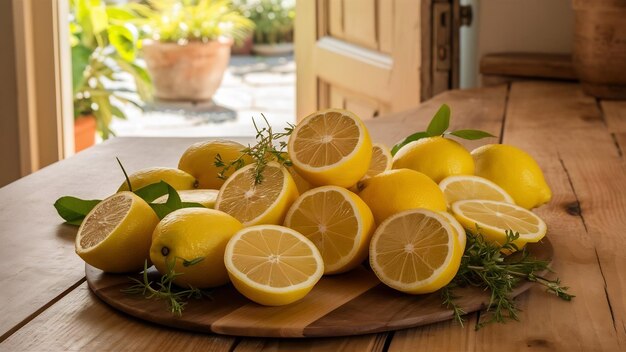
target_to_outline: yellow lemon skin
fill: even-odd
[[[179,196],[182,202],[197,203],[203,205],[204,207],[212,209],[215,208],[215,204],[219,191],[220,190],[204,189],[196,189],[192,190],[186,190],[178,191]],[[154,200],[153,203],[161,204],[166,203],[169,196],[166,194]]]
[[[267,306],[283,306],[300,300],[303,298],[313,289],[314,285],[309,286],[278,293],[269,294],[251,287],[237,276],[229,272],[229,276],[232,283],[236,290],[249,299],[259,304]]]
[[[150,257],[157,270],[162,274],[166,273],[168,269],[167,264],[175,260],[174,272],[182,274],[174,279],[175,284],[182,287],[208,288],[223,285],[230,281],[223,261],[226,245],[232,236],[242,228],[242,224],[235,218],[218,210],[202,208],[185,208],[174,211],[161,220],[154,230],[150,252]],[[184,266],[183,259],[190,261],[200,257],[205,259],[194,265]]]
[[[408,169],[398,169],[396,170],[389,170],[367,179],[359,183],[358,188],[360,191],[358,194],[369,207],[373,213],[376,223],[379,224],[388,217],[401,211],[418,208],[423,208],[436,211],[445,211],[447,207],[444,196],[442,192],[434,181],[423,173]]]
[[[438,136],[423,138],[410,143],[401,148],[393,158],[393,169],[406,168],[414,170],[423,173],[438,183],[446,177],[454,175],[474,175],[474,161],[470,153],[460,144],[453,140]]]
[[[178,168],[190,174],[198,180],[198,188],[207,189],[219,189],[223,184],[225,180],[218,178],[218,174],[223,168],[215,166],[215,159],[218,153],[222,160],[227,164],[241,157],[244,165],[248,164],[253,160],[247,155],[242,156],[242,150],[246,148],[241,144],[233,141],[223,140],[215,140],[213,141],[199,142],[191,145],[183,154],[179,161]],[[223,175],[227,178],[237,169],[232,167]]]
[[[546,182],[542,171],[537,163],[529,154],[518,148],[510,145],[500,144],[489,144],[478,148],[472,151],[472,155],[476,166],[475,175],[488,179],[502,188],[512,197],[516,204],[527,209],[537,207],[550,201],[552,196],[551,190]]]
[[[88,264],[106,272],[114,273],[137,272],[142,270],[145,262],[149,257],[152,232],[160,221],[150,206],[142,199],[133,193],[129,192],[122,192],[114,195],[102,201],[101,204],[114,197],[122,195],[132,200],[131,206],[126,215],[112,232],[98,244],[90,248],[83,249],[80,240],[80,234],[86,226],[98,226],[89,224],[89,218],[97,211],[98,205],[88,214],[78,230],[79,234],[76,239],[76,253]]]
[[[188,190],[196,188],[197,184],[197,180],[191,175],[178,169],[162,167],[152,167],[148,168],[142,169],[129,175],[129,178],[134,192],[135,191],[146,186],[163,181],[167,183],[177,190]],[[118,189],[118,192],[125,191],[129,191],[127,182],[124,180]]]
[[[354,185],[365,175],[368,170],[372,154],[372,142],[365,124],[354,114],[344,110],[338,109],[329,109],[314,113],[308,116],[298,124],[289,139],[288,146],[288,152],[296,172],[314,186],[334,185],[346,188]],[[360,139],[354,150],[347,156],[335,164],[322,167],[314,168],[299,160],[298,160],[294,145],[296,144],[298,130],[310,120],[321,114],[334,112],[341,114],[350,114],[360,130]]]

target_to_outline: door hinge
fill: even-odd
[[[473,17],[473,13],[472,6],[470,5],[461,5],[459,8],[460,22],[461,26],[470,26],[472,22]]]

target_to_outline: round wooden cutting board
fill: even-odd
[[[409,295],[392,290],[380,282],[371,271],[363,266],[345,274],[323,277],[311,292],[302,300],[286,306],[276,307],[265,307],[250,301],[236,291],[230,284],[211,291],[211,298],[190,299],[180,318],[171,314],[165,301],[140,297],[120,292],[133,284],[127,275],[108,274],[86,265],[86,277],[90,288],[100,298],[113,307],[138,318],[159,324],[194,331],[242,336],[269,337],[313,337],[358,335],[413,327],[451,319],[453,312],[442,305],[442,300],[438,292],[426,295]],[[468,287],[454,290],[458,305],[467,313],[483,309],[489,300],[489,295],[480,289]],[[545,237],[541,243],[528,245],[528,252],[535,258],[551,261],[553,254],[553,247]],[[514,297],[526,291],[532,284],[524,282],[513,291]],[[154,281],[158,281],[159,274],[152,268],[150,274]]]

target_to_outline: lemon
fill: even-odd
[[[293,179],[300,194],[305,192],[315,187],[298,173],[293,167],[287,167],[288,172],[289,172]]]
[[[167,183],[177,190],[188,190],[196,188],[197,184],[197,181],[194,177],[187,173],[178,169],[162,167],[152,167],[150,168],[145,168],[133,173],[128,176],[134,191],[149,185],[163,181]],[[117,192],[129,190],[127,182],[123,181]]]
[[[392,165],[392,160],[393,158],[390,151],[388,147],[383,144],[379,143],[374,143],[372,147],[372,156],[370,162],[369,167],[364,177],[372,177],[380,173],[391,169]]]
[[[179,161],[178,168],[192,175],[198,179],[198,187],[205,189],[219,189],[225,181],[219,178],[217,174],[224,169],[215,165],[216,157],[219,154],[223,162],[227,164],[241,157],[244,164],[249,164],[252,159],[247,155],[243,155],[242,150],[246,148],[237,142],[225,140],[215,140],[211,141],[200,142],[193,144],[184,152]],[[227,179],[235,171],[235,167],[231,167],[224,175]]]
[[[440,188],[444,194],[448,205],[460,200],[473,199],[492,200],[505,202],[514,204],[514,202],[511,196],[499,186],[492,182],[484,178],[476,176],[460,175],[462,176],[450,176],[446,178],[439,183]]]
[[[143,269],[144,263],[149,257],[149,253],[152,232],[159,220],[155,213],[145,201],[131,192],[120,192],[104,200],[95,206],[84,219],[78,231],[75,243],[76,253],[88,264],[107,272],[117,273],[139,271]]]
[[[458,235],[458,242],[461,249],[463,252],[465,249],[467,240],[466,231],[464,228],[454,216],[447,212],[439,212],[440,216],[441,215],[447,220]]]
[[[397,152],[393,159],[393,169],[405,168],[412,169],[423,173],[438,183],[443,179],[452,175],[470,175],[474,174],[474,162],[469,152],[460,144],[456,141],[438,136],[419,139],[404,146]]]
[[[529,242],[537,242],[543,238],[547,231],[547,227],[544,221],[535,214],[528,210],[517,205],[501,202],[486,200],[462,200],[452,204],[452,210],[455,216],[458,220],[466,229],[475,234],[478,233],[477,226],[486,239],[498,243],[502,245],[506,239],[505,231],[508,230],[519,233],[519,239],[513,242],[520,248]]]
[[[312,289],[322,276],[324,269],[323,260],[318,250],[313,243],[301,234],[291,229],[282,226],[270,225],[259,225],[246,228],[236,233],[227,244],[224,256],[224,261],[231,280],[236,289],[245,296],[253,301],[263,305],[274,306],[286,305],[301,299]]]
[[[194,190],[189,190],[177,191],[180,197],[182,202],[198,203],[202,205],[207,208],[214,208],[217,197],[219,192],[218,190],[204,189],[196,189]],[[155,203],[164,203],[168,200],[168,195],[164,195],[152,201]]]
[[[324,262],[324,274],[334,274],[348,271],[360,265],[367,256],[371,236],[375,228],[373,215],[365,203],[355,194],[344,188],[333,186],[323,186],[304,193],[294,202],[285,219],[285,226],[297,231],[313,242],[319,250]]]
[[[366,179],[359,183],[358,188],[360,190],[358,194],[365,202],[369,207],[374,215],[375,221],[379,224],[388,217],[394,214],[405,210],[417,208],[425,208],[438,211],[446,211],[446,205],[444,196],[437,184],[427,176],[417,171],[406,169],[399,169],[386,171],[373,177]]]
[[[164,217],[154,230],[150,252],[150,257],[157,270],[162,274],[166,274],[171,266],[177,275],[174,280],[175,284],[182,287],[206,288],[219,286],[230,282],[223,260],[226,245],[232,236],[242,228],[242,224],[230,215],[216,210],[203,208],[184,208],[175,211]],[[189,265],[189,261],[201,260],[193,265]]]
[[[448,284],[454,277],[459,268],[462,255],[462,250],[458,242],[457,233],[446,219],[438,213],[424,209],[413,209],[393,215],[379,225],[373,236],[370,247],[370,265],[377,277],[385,284],[393,289],[412,294],[421,294],[433,292]]]
[[[256,164],[247,165],[235,172],[224,184],[220,190],[215,206],[216,209],[223,211],[233,216],[242,222],[245,227],[260,224],[281,224],[289,208],[299,195],[296,185],[286,168],[275,162],[269,162],[265,167],[262,173],[262,181],[257,185],[255,175]]]
[[[472,151],[472,155],[474,159],[476,167],[475,172],[477,176],[483,177],[493,182],[510,194],[516,204],[527,209],[533,208],[549,202],[552,196],[551,191],[538,164],[530,155],[518,148],[513,146],[501,144],[490,144],[478,148]]]
[[[372,145],[368,131],[362,121],[354,114],[348,111],[340,109],[327,109],[311,114],[298,123],[290,136],[288,144],[288,153],[296,171],[315,186],[334,185],[344,187],[351,187],[364,176],[369,167],[372,151]]]

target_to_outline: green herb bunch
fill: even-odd
[[[216,155],[214,163],[216,167],[221,168],[218,177],[225,180],[227,177],[226,175],[229,170],[236,170],[244,166],[246,158],[251,158],[255,164],[254,172],[255,184],[260,184],[263,180],[263,171],[269,161],[276,161],[285,167],[293,165],[286,155],[287,142],[284,139],[291,135],[295,126],[289,123],[283,132],[274,132],[266,117],[262,114],[265,126],[260,128],[253,118],[252,121],[256,131],[256,139],[257,143],[253,146],[249,145],[242,150],[241,154],[237,159],[230,161],[224,161],[220,154]]]
[[[518,309],[514,300],[511,296],[513,289],[523,281],[536,282],[544,286],[547,291],[566,301],[570,301],[574,296],[567,292],[568,287],[562,286],[559,279],[551,280],[536,274],[549,269],[547,261],[539,260],[531,257],[525,248],[519,251],[517,247],[513,242],[519,238],[519,234],[509,230],[506,234],[506,241],[502,246],[488,241],[483,237],[478,228],[477,235],[467,232],[467,245],[461,261],[460,267],[453,281],[441,290],[441,294],[444,305],[453,310],[454,319],[462,325],[464,312],[455,302],[454,288],[466,286],[472,286],[480,288],[490,293],[490,299],[486,310],[486,314],[481,316],[477,329],[491,322],[503,323],[509,320],[518,320]],[[507,257],[504,253],[508,253],[515,251],[517,252]]]

